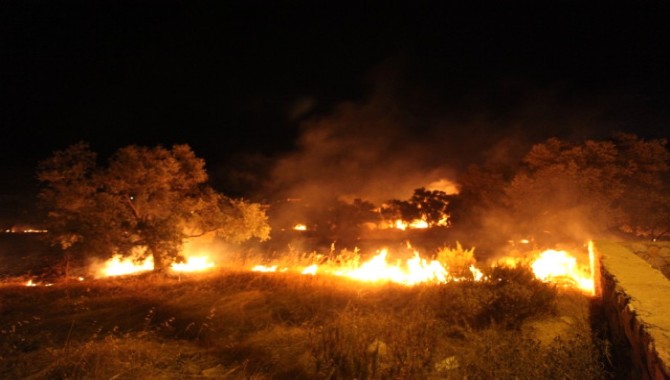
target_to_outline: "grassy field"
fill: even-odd
[[[284,379],[469,379],[610,378],[604,367],[608,360],[606,344],[592,334],[590,300],[579,294],[560,290],[535,280],[527,270],[496,268],[489,275],[496,280],[407,287],[399,285],[369,285],[326,276],[219,271],[203,275],[168,278],[145,275],[35,287],[7,284],[0,285],[0,378],[57,379],[198,379],[202,378],[259,379],[271,378]]]

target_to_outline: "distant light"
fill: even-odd
[[[37,234],[46,233],[49,231],[45,229],[27,228],[14,227],[1,231],[8,234]]]

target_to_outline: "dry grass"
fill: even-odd
[[[266,378],[309,379],[482,378],[606,378],[588,323],[588,301],[578,295],[560,292],[533,279],[525,270],[497,269],[495,281],[476,283],[467,281],[436,286],[365,285],[326,276],[304,276],[288,274],[266,274],[226,271],[198,277],[162,278],[143,276],[32,288],[4,286],[0,289],[0,378],[67,379],[178,379],[199,378],[262,379]],[[559,325],[561,320],[570,326],[566,329],[546,328]],[[571,319],[567,321],[562,310],[566,310]]]

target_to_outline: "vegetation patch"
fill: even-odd
[[[371,285],[325,276],[309,276],[223,271],[208,276],[156,277],[132,277],[32,288],[7,285],[0,289],[0,377],[5,378],[263,378],[349,378],[372,379],[397,378],[609,378],[602,361],[601,342],[590,334],[588,298],[538,281],[526,268],[507,269],[497,268],[486,273],[487,281],[468,281],[409,287],[398,285]],[[570,325],[552,337],[542,328],[552,331],[557,320]]]

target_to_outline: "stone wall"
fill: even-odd
[[[656,242],[647,241],[643,242],[631,242],[619,243],[646,261],[654,268],[662,272],[666,277],[670,279],[670,242]]]
[[[602,300],[604,311],[611,329],[614,349],[619,358],[627,356],[632,364],[629,374],[617,374],[617,377],[633,379],[670,379],[670,281],[659,271],[630,249],[630,243],[596,242],[595,246],[600,265],[596,269],[596,291]]]

